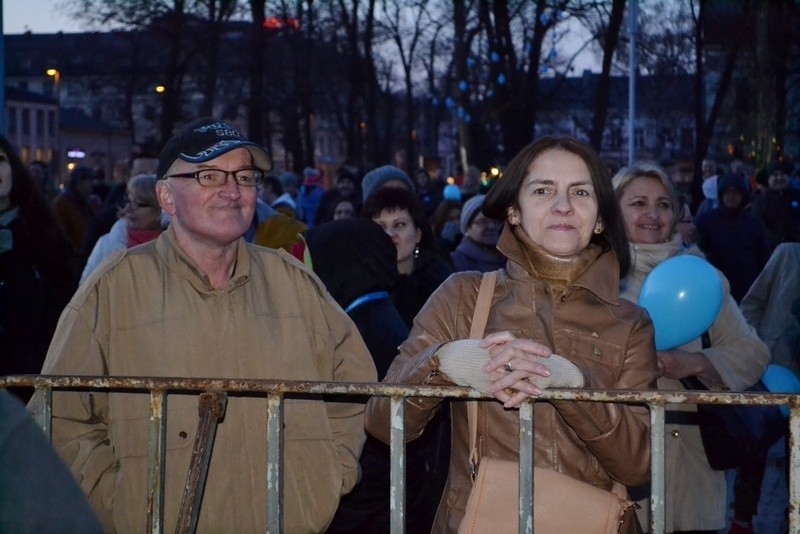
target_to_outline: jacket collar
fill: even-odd
[[[157,239],[155,248],[170,270],[185,279],[198,291],[211,294],[229,291],[246,283],[249,278],[251,266],[249,253],[244,238],[239,238],[237,250],[237,261],[228,288],[222,289],[213,287],[208,277],[186,253],[181,249],[176,240],[174,229],[171,225]]]
[[[612,304],[618,304],[620,279],[619,274],[619,264],[613,251],[610,248],[602,251],[594,262],[570,285],[584,288],[596,295],[600,299]],[[516,237],[510,225],[506,223],[503,228],[497,247],[500,252],[509,260],[506,267],[507,272],[512,279],[523,279],[527,277],[539,278],[524,249],[525,245]]]

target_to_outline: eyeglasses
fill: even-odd
[[[234,171],[227,171],[220,169],[205,169],[190,173],[175,174],[167,176],[167,178],[194,178],[202,187],[219,187],[224,185],[227,181],[228,176],[232,175],[237,185],[244,187],[254,187],[262,182],[265,172],[257,168],[245,168]]]

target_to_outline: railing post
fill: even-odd
[[[650,501],[651,523],[651,533],[656,534],[663,534],[665,530],[665,495],[666,491],[665,476],[665,404],[650,404],[651,438],[651,496]]]
[[[165,465],[166,431],[166,408],[167,398],[165,390],[150,390],[150,406],[148,448],[147,499],[147,531],[153,534],[159,534],[163,533],[164,509]]]
[[[789,461],[789,496],[788,509],[789,533],[796,533],[800,532],[800,452],[797,447],[800,445],[800,403],[792,402],[790,405],[790,419],[789,421],[790,433],[787,437],[789,440],[789,458],[786,459]]]
[[[390,534],[403,534],[405,525],[405,515],[406,477],[405,468],[406,464],[405,423],[405,397],[392,396],[390,408],[391,412],[390,425],[390,449],[391,459],[390,482],[391,486],[390,495]]]
[[[52,442],[52,386],[48,384],[44,385],[36,385],[34,393],[32,397],[30,405],[33,417],[38,427],[42,430],[49,441]]]
[[[284,473],[283,458],[283,393],[270,392],[267,397],[267,514],[267,534],[281,534],[283,530],[283,477]]]
[[[534,403],[532,399],[528,399],[519,406],[519,463],[520,467],[519,476],[519,500],[518,504],[519,516],[518,532],[532,534],[534,521],[533,508],[534,479],[533,475],[534,451]]]

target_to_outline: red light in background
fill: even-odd
[[[298,19],[291,17],[265,17],[261,26],[269,30],[278,30],[283,29],[300,30],[300,25]]]

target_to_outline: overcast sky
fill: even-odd
[[[55,0],[0,0],[3,7],[3,33],[10,34],[16,34],[23,33],[29,30],[34,33],[55,33],[59,31],[70,32],[82,31],[83,29],[79,27],[64,14],[63,9],[56,5],[62,3]]]

